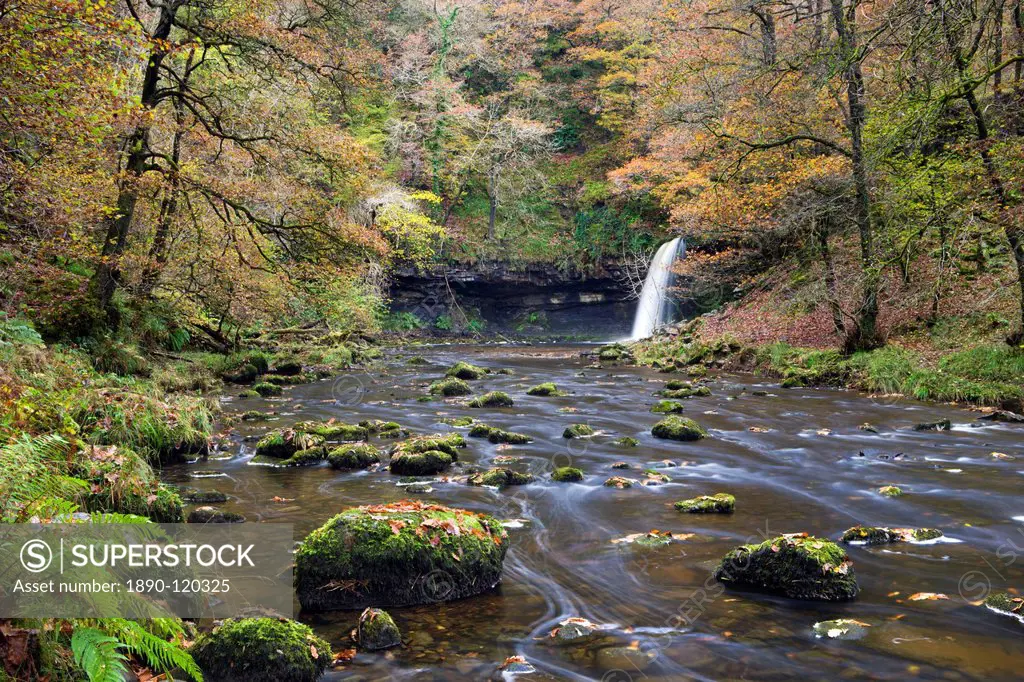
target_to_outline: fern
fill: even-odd
[[[65,474],[71,445],[61,437],[52,434],[35,438],[25,435],[20,439],[0,448],[0,522],[16,522],[53,506],[52,501],[60,499],[73,499],[89,488],[85,481]]]
[[[75,662],[83,669],[91,682],[122,682],[123,674],[127,672],[126,656],[119,650],[124,646],[116,639],[95,628],[85,627],[75,629],[71,639],[71,647]]]
[[[144,659],[148,665],[158,672],[169,672],[177,667],[198,682],[203,682],[202,673],[190,654],[173,641],[169,641],[165,638],[182,639],[184,634],[180,622],[173,619],[153,619],[150,626],[158,633],[150,632],[138,622],[124,619],[111,619],[104,622],[105,630],[122,642],[128,650]]]

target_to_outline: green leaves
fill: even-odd
[[[123,673],[127,672],[126,657],[120,650],[124,645],[114,638],[96,629],[87,627],[76,629],[72,635],[71,644],[75,663],[83,669],[91,682],[121,682]]]

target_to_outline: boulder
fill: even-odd
[[[904,494],[901,488],[897,486],[889,485],[888,486],[884,486],[878,489],[878,493],[886,497],[899,497]]]
[[[368,607],[360,615],[356,631],[356,641],[360,649],[371,651],[381,650],[401,645],[401,632],[390,615],[384,610]]]
[[[499,429],[493,429],[487,436],[489,442],[496,444],[525,444],[531,442],[532,439],[527,435],[515,432],[511,432]]]
[[[606,480],[603,484],[606,487],[611,487],[619,489],[625,489],[633,487],[633,485],[638,482],[633,479],[626,478],[618,476],[614,476]]]
[[[918,432],[925,431],[947,431],[951,430],[951,422],[948,418],[934,422],[920,423],[913,426],[913,430]]]
[[[985,607],[1001,615],[1009,616],[1015,618],[1024,624],[1024,598],[1013,594],[1002,592],[1002,593],[990,593],[983,602]]]
[[[677,401],[669,400],[660,400],[652,406],[650,411],[653,413],[664,414],[674,414],[683,412],[685,408],[683,404]]]
[[[875,545],[894,543],[932,540],[943,536],[942,532],[936,529],[922,528],[899,528],[855,526],[846,530],[841,537],[841,542],[858,544]]]
[[[692,513],[732,513],[735,509],[735,496],[725,493],[717,493],[713,495],[707,495],[685,500],[674,502],[674,508],[681,512]]]
[[[329,644],[315,635],[308,626],[289,620],[266,618],[226,620],[219,628],[198,638],[189,650],[207,680],[222,682],[313,682],[322,676],[334,657]]]
[[[255,450],[257,456],[281,459],[286,459],[291,457],[301,450],[305,450],[322,446],[326,440],[321,436],[290,429],[276,429],[264,435],[257,443]]]
[[[534,477],[529,474],[524,474],[508,468],[493,468],[484,472],[480,472],[473,474],[468,478],[467,483],[474,486],[486,486],[502,488],[510,486],[527,484],[533,481]]]
[[[594,435],[596,432],[592,427],[586,424],[572,424],[563,431],[563,437],[567,439],[581,438]]]
[[[365,469],[381,461],[381,452],[376,448],[367,444],[357,444],[353,445],[344,445],[329,451],[327,458],[330,468],[338,470],[352,470]]]
[[[463,510],[405,500],[400,502],[349,509],[336,516],[306,537],[296,552],[295,581],[298,598],[303,609],[314,611],[363,608],[370,605],[399,606],[432,603],[462,598],[486,592],[500,582],[503,559],[507,550],[507,533],[496,518]]]
[[[433,382],[429,387],[428,392],[433,395],[439,395],[449,397],[462,396],[471,394],[472,390],[467,382],[461,379],[453,377],[444,379]]]
[[[283,392],[281,386],[266,382],[261,382],[253,385],[251,390],[262,397],[280,396]]]
[[[446,376],[464,380],[477,380],[489,373],[489,370],[460,360],[447,370]]]
[[[469,401],[468,406],[472,408],[489,408],[512,407],[514,402],[509,394],[501,391],[492,391]]]
[[[526,391],[528,395],[546,397],[555,397],[564,395],[564,393],[558,390],[557,386],[552,382],[545,382],[531,387]]]
[[[389,464],[389,469],[392,474],[407,476],[426,476],[438,474],[448,469],[454,461],[449,453],[437,450],[430,450],[423,452],[400,452],[393,454]]]
[[[790,598],[808,600],[846,600],[855,598],[859,589],[851,562],[843,549],[831,541],[802,534],[790,534],[776,537],[758,544],[742,545],[729,552],[715,569],[714,578],[730,586],[754,588],[780,594]]]
[[[341,423],[331,420],[322,422],[312,421],[305,421],[297,423],[292,427],[295,431],[317,435],[327,440],[334,441],[346,441],[350,442],[366,440],[369,434],[367,429],[361,426]]]
[[[692,419],[675,416],[670,416],[656,424],[652,429],[652,435],[657,438],[681,441],[695,441],[707,437],[708,432]]]
[[[406,453],[421,453],[431,451],[440,451],[449,454],[454,462],[458,460],[458,449],[467,447],[466,439],[459,433],[448,433],[446,434],[435,434],[418,436],[405,440],[394,447],[393,453],[399,454]]]
[[[561,482],[579,482],[583,480],[584,475],[581,469],[566,466],[557,468],[552,472],[551,477],[554,481]]]
[[[224,512],[208,505],[191,510],[187,518],[187,523],[198,524],[240,523],[246,521],[243,515],[231,512]]]
[[[181,498],[187,502],[206,505],[223,503],[227,501],[228,497],[225,493],[215,490],[186,489],[182,491]]]

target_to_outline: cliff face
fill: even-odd
[[[393,311],[414,313],[421,321],[433,324],[445,324],[445,318],[481,320],[489,332],[502,331],[542,336],[570,334],[605,339],[626,336],[631,328],[636,302],[619,266],[613,262],[602,263],[593,273],[561,270],[553,265],[538,264],[516,267],[500,262],[483,262],[471,265],[435,266],[425,270],[401,269],[392,278],[391,294]]]

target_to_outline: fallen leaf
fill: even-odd
[[[946,600],[950,599],[947,595],[940,593],[920,592],[912,595],[907,599],[914,601],[919,601],[928,600],[932,601],[937,600]]]

